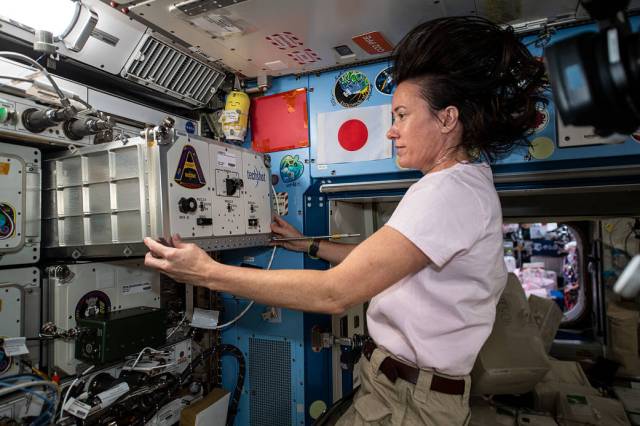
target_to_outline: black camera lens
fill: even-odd
[[[593,126],[598,135],[607,136],[613,133],[629,134],[635,132],[640,126],[640,105],[638,97],[638,88],[640,84],[640,74],[638,70],[638,61],[640,61],[639,38],[637,34],[630,34],[617,27],[611,27],[599,32],[581,34],[575,37],[562,40],[545,48],[545,58],[550,76],[555,103],[565,124],[577,126]]]

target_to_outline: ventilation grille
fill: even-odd
[[[184,52],[154,37],[147,35],[141,41],[122,71],[122,76],[181,100],[195,106],[204,106],[210,99],[222,83],[225,77],[224,73]]]
[[[274,426],[290,426],[292,422],[291,406],[292,402],[291,393],[291,347],[290,342],[284,341],[250,338],[249,343],[250,410],[250,426],[257,426],[267,425]]]

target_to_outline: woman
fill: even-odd
[[[195,245],[174,240],[175,248],[164,246],[148,238],[145,242],[151,251],[144,262],[177,280],[249,298],[265,304],[301,310],[337,314],[354,305],[371,300],[367,314],[369,331],[374,342],[365,346],[360,364],[362,386],[340,424],[405,424],[460,425],[468,423],[469,374],[479,350],[492,330],[496,305],[507,280],[503,259],[501,210],[489,165],[475,160],[481,152],[488,159],[507,153],[530,132],[543,83],[544,69],[513,34],[479,17],[453,17],[434,20],[420,25],[406,35],[394,52],[396,88],[392,103],[394,121],[386,136],[395,142],[399,166],[421,170],[425,175],[408,190],[388,223],[356,247],[322,241],[318,245],[286,244],[287,249],[308,250],[336,265],[328,270],[249,270],[217,263]],[[287,236],[299,234],[278,217],[272,227],[276,235]]]

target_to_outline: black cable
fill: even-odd
[[[226,423],[227,426],[233,426],[238,409],[244,383],[244,379],[246,371],[246,366],[244,357],[241,351],[233,345],[224,344],[220,346],[221,355],[226,353],[235,357],[238,363],[238,375],[235,389],[232,396]]]
[[[342,417],[349,408],[353,403],[354,398],[356,394],[359,390],[361,386],[360,385],[353,389],[350,393],[334,403],[319,417],[313,422],[313,426],[326,426],[330,425],[335,424],[340,417]]]
[[[179,394],[180,382],[177,376],[170,373],[166,373],[148,379],[144,373],[131,373],[113,380],[107,385],[107,389],[119,383],[127,382],[131,390],[111,405],[94,413],[81,424],[85,426],[116,424],[125,424],[134,426],[147,424],[162,408]]]
[[[141,394],[137,396],[124,396],[122,400],[93,415],[88,419],[84,421],[85,425],[98,425],[107,424],[112,421],[127,419],[128,424],[144,425],[165,405],[173,398],[178,387],[184,384],[195,368],[207,358],[212,357],[216,354],[233,356],[238,361],[238,375],[235,388],[230,399],[226,424],[228,426],[232,426],[235,420],[243,388],[246,371],[246,365],[244,357],[240,349],[232,345],[222,344],[208,349],[199,354],[176,380],[173,375],[167,374],[142,385],[147,386],[159,386],[154,392]],[[128,412],[135,412],[136,421],[124,414]],[[135,386],[130,383],[132,389],[130,393],[135,393]]]
[[[205,358],[212,357],[218,352],[222,355],[227,354],[233,356],[238,361],[238,375],[236,385],[230,400],[226,425],[229,426],[233,425],[237,413],[240,400],[242,393],[246,371],[246,365],[244,357],[239,348],[229,344],[222,344],[208,349],[199,354],[189,365],[182,374],[179,381],[183,384],[192,373],[194,368],[204,361]]]
[[[54,340],[57,338],[53,336],[39,336],[37,337],[28,337],[24,339],[27,341],[49,341]]]

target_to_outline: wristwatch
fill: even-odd
[[[307,253],[310,258],[314,259],[318,259],[317,255],[319,248],[319,240],[313,239],[312,239],[309,244]]]

